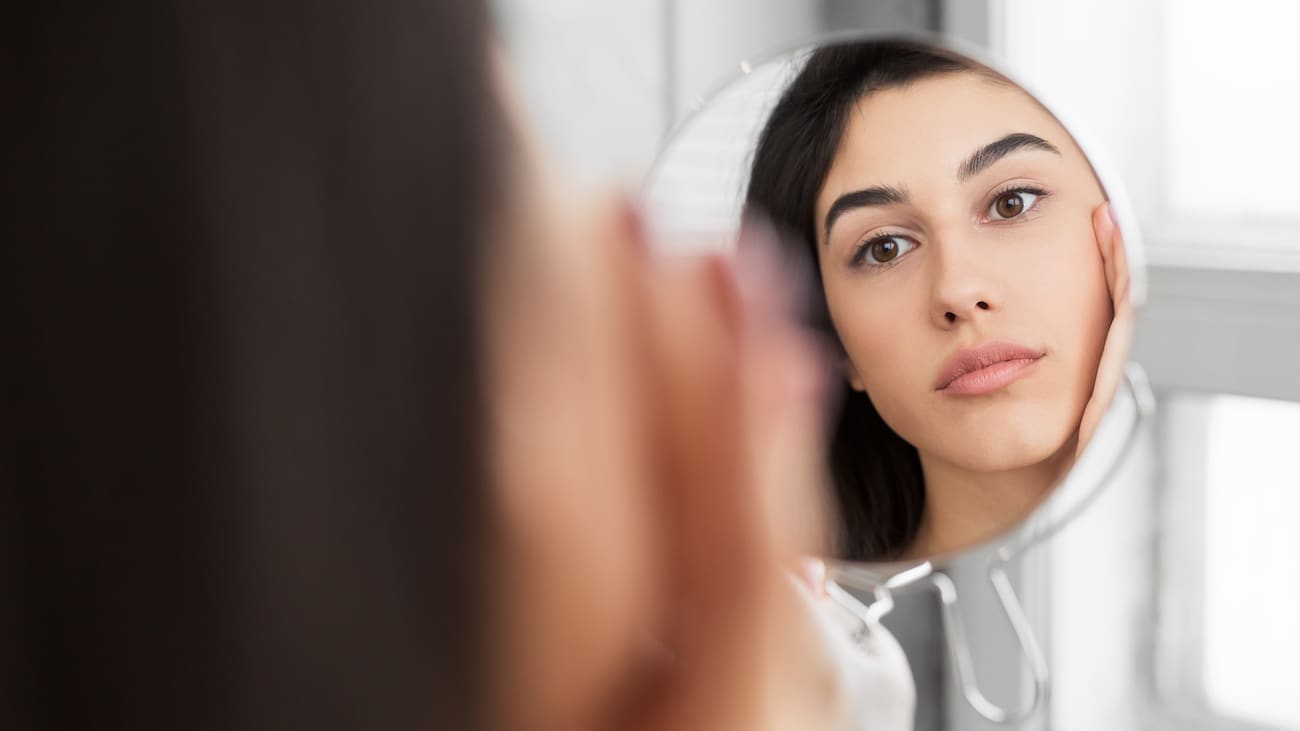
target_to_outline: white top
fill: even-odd
[[[834,719],[830,728],[848,731],[913,731],[917,691],[906,655],[892,634],[879,622],[868,626],[859,618],[827,596],[814,596],[800,580],[792,580],[814,620],[817,630],[824,643],[830,670],[824,699],[835,707],[825,716]]]

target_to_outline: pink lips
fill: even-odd
[[[959,350],[947,359],[938,372],[935,383],[936,390],[950,395],[969,396],[984,395],[1001,389],[1025,375],[1045,354],[1041,351],[1008,342],[991,342],[978,347]]]

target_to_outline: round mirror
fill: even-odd
[[[809,293],[813,327],[824,334],[836,362],[839,393],[826,458],[836,509],[833,558],[905,568],[996,540],[1010,540],[1086,457],[1114,461],[1121,450],[1097,457],[1093,438],[1124,377],[1131,327],[1143,277],[1138,233],[1117,181],[1060,113],[989,63],[937,40],[915,37],[837,38],[740,67],[739,75],[701,103],[665,146],[646,188],[647,219],[657,246],[722,251],[749,245],[740,221],[763,221],[802,290]]]

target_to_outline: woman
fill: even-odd
[[[853,559],[909,559],[951,552],[1004,531],[1037,505],[1082,449],[1115,385],[1129,326],[1123,248],[1091,166],[1063,127],[1022,89],[988,70],[918,44],[883,42],[830,46],[815,51],[779,100],[759,137],[746,199],[748,208],[763,214],[788,235],[787,244],[817,258],[824,327],[841,346],[845,404],[832,438],[832,465],[843,521],[838,552]]]
[[[486,10],[480,2],[100,3],[71,12],[54,3],[29,5],[6,21],[5,203],[0,268],[5,351],[0,387],[0,728],[335,729],[823,728],[840,707],[782,569],[817,546],[817,515],[793,511],[816,486],[820,368],[762,262],[696,261],[664,265],[648,257],[636,218],[619,199],[566,194],[532,156],[491,59]]]

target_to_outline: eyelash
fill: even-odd
[[[897,257],[888,262],[867,264],[866,257],[876,243],[893,239],[905,239],[912,242],[913,248],[917,245],[912,237],[899,233],[881,233],[860,243],[855,249],[850,263],[853,267],[858,268],[884,269],[893,266],[901,257]]]
[[[986,214],[999,198],[1010,193],[1027,193],[1037,197],[1034,207],[1035,210],[1041,202],[1049,197],[1051,193],[1037,186],[1022,184],[1011,184],[991,194],[982,210]],[[1019,221],[1025,214],[1021,214],[1012,219],[998,220],[991,220],[990,223],[1009,223]]]

